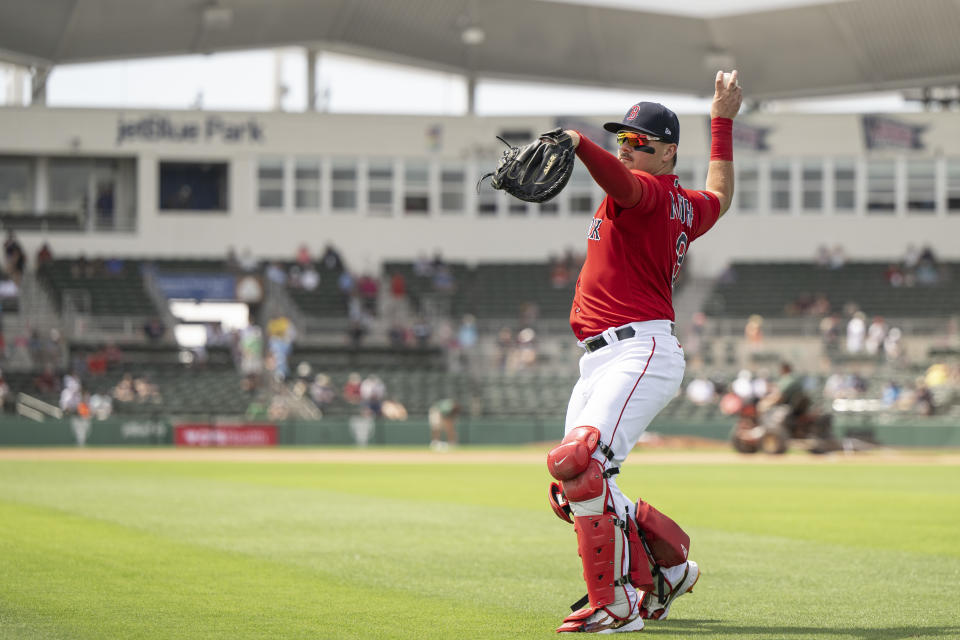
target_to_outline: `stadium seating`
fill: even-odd
[[[865,262],[849,263],[838,269],[827,269],[810,262],[737,262],[732,264],[730,281],[718,284],[705,304],[704,311],[713,317],[745,317],[754,314],[770,317],[786,316],[789,306],[803,296],[825,295],[833,311],[841,311],[846,304],[853,303],[868,314],[890,317],[939,317],[955,314],[960,296],[960,264],[943,264],[943,276],[937,284],[908,287],[891,287],[885,276],[889,262]]]
[[[135,260],[124,260],[115,272],[109,274],[100,262],[91,263],[89,274],[80,273],[74,268],[75,259],[58,259],[39,267],[38,274],[40,280],[48,289],[57,308],[61,308],[64,294],[71,291],[82,292],[89,296],[90,307],[87,311],[94,315],[151,316],[157,314],[157,310],[144,286],[140,262]]]
[[[306,290],[302,288],[288,285],[285,290],[294,303],[305,316],[316,318],[346,318],[348,313],[348,305],[346,296],[340,291],[338,281],[341,274],[340,270],[328,269],[320,263],[313,265],[320,277],[318,286],[313,290]],[[288,273],[295,262],[280,263]]]

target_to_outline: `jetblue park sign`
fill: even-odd
[[[148,115],[129,119],[119,116],[117,123],[116,145],[121,147],[124,143],[139,142],[227,143],[231,144],[254,143],[263,143],[265,139],[264,126],[254,118],[233,120],[224,118],[218,115],[211,115],[198,119],[174,119],[164,115]]]

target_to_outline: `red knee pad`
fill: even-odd
[[[655,562],[662,567],[671,567],[685,563],[689,552],[690,541],[689,537],[674,521],[657,510],[649,504],[639,500],[636,506],[636,522],[647,544]]]
[[[567,480],[581,474],[587,467],[593,453],[598,447],[600,440],[600,431],[594,427],[582,426],[568,432],[560,444],[548,453],[547,460],[548,470],[552,476],[558,480]]]
[[[549,485],[548,494],[548,500],[553,510],[560,519],[572,524],[573,520],[571,514],[571,509],[567,499],[558,483],[554,482]]]

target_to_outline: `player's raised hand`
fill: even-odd
[[[721,70],[717,72],[715,80],[715,93],[710,112],[711,118],[721,117],[732,119],[736,117],[742,102],[742,91],[739,84],[738,71],[734,70],[730,73],[726,73]]]

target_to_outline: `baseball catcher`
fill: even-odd
[[[641,102],[631,106],[622,121],[605,123],[604,128],[617,135],[618,155],[611,154],[576,131],[566,131],[579,158],[606,195],[587,228],[587,256],[578,279],[570,316],[571,327],[585,353],[579,363],[580,377],[571,394],[566,416],[565,437],[547,456],[548,471],[557,481],[549,485],[548,500],[559,518],[574,524],[587,592],[556,631],[610,633],[641,630],[645,620],[664,620],[677,597],[690,592],[701,574],[697,563],[689,559],[690,538],[677,523],[641,499],[634,504],[617,486],[616,478],[626,457],[656,414],[676,395],[685,369],[684,352],[674,336],[672,289],[690,243],[710,229],[731,205],[733,187],[732,121],[743,101],[735,70],[728,78],[718,72],[711,112],[712,147],[705,190],[683,189],[675,172],[680,123],[673,111],[657,103]]]
[[[509,147],[503,154],[495,171],[484,175],[481,180],[491,177],[491,186],[496,189],[503,190],[517,198],[529,202],[545,202],[556,196],[566,185],[573,170],[575,159],[575,150],[571,136],[560,128],[540,135],[537,140],[522,147],[516,147],[497,137]]]

